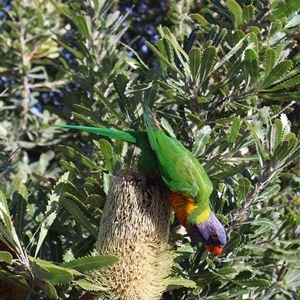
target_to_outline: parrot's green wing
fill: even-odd
[[[169,137],[161,128],[155,117],[147,106],[143,105],[144,117],[150,144],[156,155],[160,172],[164,182],[171,190],[182,193],[186,195],[194,197],[196,202],[207,201],[213,189],[211,181],[208,176],[203,167],[195,157],[177,140],[173,137]]]
[[[122,131],[110,129],[94,127],[83,126],[71,125],[57,125],[58,127],[90,132],[95,134],[100,135],[111,138],[115,138],[120,140],[134,144],[142,150],[140,161],[139,159],[138,165],[139,169],[149,176],[153,177],[158,171],[158,167],[156,163],[156,158],[154,153],[149,143],[147,133],[142,131]]]

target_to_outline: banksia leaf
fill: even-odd
[[[232,125],[230,133],[228,137],[228,141],[229,143],[233,143],[235,142],[238,135],[239,130],[241,125],[240,123],[240,119],[239,117],[235,117],[232,123]]]
[[[243,8],[243,19],[245,22],[249,22],[253,19],[254,15],[254,6],[252,5],[250,5]]]
[[[209,47],[205,49],[202,56],[200,70],[199,78],[200,84],[203,83],[210,73],[214,66],[216,62],[216,48],[214,47]]]
[[[300,2],[296,0],[286,0],[288,1],[278,2],[274,2],[276,6],[277,7],[272,7],[276,9],[269,18],[270,21],[274,21],[281,18],[285,18],[286,16],[290,15],[295,12],[299,11],[300,7]]]
[[[195,157],[196,157],[200,156],[203,152],[205,148],[205,146],[209,141],[210,140],[211,128],[207,125],[203,127],[197,132],[197,133],[194,145],[192,152]]]
[[[50,282],[46,281],[45,282],[43,287],[43,291],[47,297],[47,298],[52,299],[58,299],[58,296],[55,288]]]
[[[123,101],[127,98],[125,94],[126,89],[129,82],[129,80],[126,75],[122,74],[118,74],[116,78],[114,84],[117,91],[118,95]]]
[[[194,80],[194,77],[195,79],[197,75],[200,67],[201,56],[201,52],[200,49],[194,48],[189,53],[189,58],[191,74]]]
[[[292,62],[289,60],[285,60],[287,61],[283,61],[276,65],[266,77],[263,81],[259,87],[259,90],[261,90],[265,89],[276,82],[277,81],[281,78],[290,70],[292,66]]]
[[[61,152],[67,156],[67,157],[72,158],[78,162],[78,163],[80,162],[81,163],[90,169],[96,170],[99,169],[99,168],[96,163],[91,160],[87,157],[75,150],[71,147],[65,146],[60,145],[59,148]]]
[[[8,264],[12,264],[13,257],[11,253],[7,251],[0,251],[0,261],[3,262],[7,263]]]
[[[210,25],[207,21],[202,15],[198,14],[191,14],[190,17],[199,24],[205,26],[210,26]]]
[[[227,0],[227,6],[229,10],[232,14],[234,18],[234,26],[236,29],[240,27],[240,26],[243,22],[243,13],[242,9],[238,3],[234,0]]]
[[[94,237],[98,236],[97,235],[97,232],[95,228],[91,223],[87,217],[77,205],[75,202],[70,199],[66,198],[64,198],[62,202],[62,205],[68,210],[71,215],[73,215],[74,219]]]
[[[62,264],[61,266],[67,268],[71,268],[76,270],[79,272],[85,272],[100,268],[106,267],[113,264],[117,262],[119,260],[115,257],[111,256],[87,256],[85,257],[76,259]]]
[[[143,184],[145,179],[142,174],[136,173],[132,170],[126,170],[120,171],[112,181],[111,184],[101,219],[97,244],[97,249],[100,255],[112,255],[118,257],[119,261],[115,265],[103,268],[98,272],[93,272],[91,278],[94,284],[98,283],[102,286],[108,287],[108,291],[104,294],[105,299],[132,300],[147,300],[160,299],[162,294],[167,288],[172,262],[173,256],[169,250],[167,245],[169,230],[169,225],[171,213],[171,208],[164,194],[161,193],[157,186],[150,185],[146,196]]]
[[[113,161],[114,155],[113,150],[111,144],[106,140],[102,139],[98,141],[94,141],[94,143],[101,151],[103,155],[105,163],[105,167],[108,171],[112,172],[113,168]]]
[[[265,58],[266,61],[265,66],[265,75],[267,76],[271,71],[274,67],[276,58],[276,53],[274,49],[270,48],[266,51]]]

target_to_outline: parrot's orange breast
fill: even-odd
[[[168,199],[172,206],[176,215],[176,216],[180,222],[184,227],[188,228],[187,221],[187,219],[190,215],[197,207],[195,204],[194,198],[192,197],[187,196],[181,193],[171,191],[168,195]]]

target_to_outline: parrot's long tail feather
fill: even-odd
[[[120,131],[111,129],[92,127],[85,126],[67,125],[56,125],[61,128],[66,128],[78,130],[85,131],[89,132],[108,137],[118,139],[135,144],[138,142],[134,134],[128,133],[130,132]]]

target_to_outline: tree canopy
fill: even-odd
[[[24,0],[2,2],[0,16],[0,161],[1,171],[0,194],[0,297],[7,300],[27,293],[29,299],[102,299],[109,287],[95,282],[95,276],[119,261],[114,255],[99,255],[96,250],[100,220],[112,180],[121,169],[136,168],[140,152],[133,146],[120,141],[85,133],[59,129],[58,124],[78,124],[123,130],[145,130],[139,103],[142,99],[156,115],[167,131],[172,131],[178,140],[201,162],[213,183],[211,205],[226,229],[228,241],[221,256],[214,260],[191,235],[181,234],[175,216],[170,219],[169,251],[173,253],[172,271],[161,299],[296,299],[300,297],[300,192],[299,143],[300,56],[299,52],[300,4],[298,0],[272,1],[119,1],[105,0],[69,1]]]

